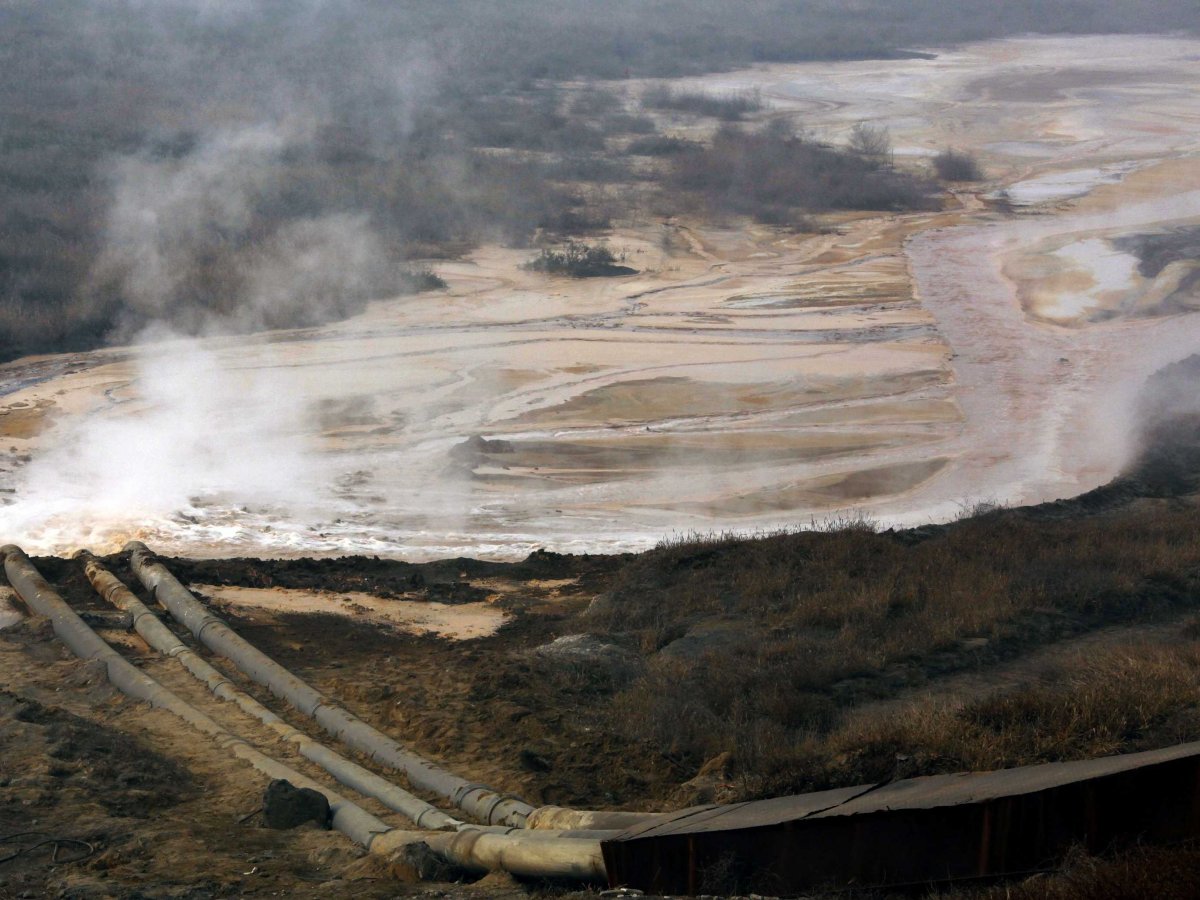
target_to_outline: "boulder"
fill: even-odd
[[[723,752],[705,763],[694,778],[682,784],[671,796],[672,805],[683,807],[731,803],[737,798],[733,782],[734,759],[729,752]]]
[[[761,641],[761,636],[741,622],[723,621],[708,621],[692,626],[684,635],[670,642],[659,651],[660,656],[681,661],[695,662],[710,654],[733,655]]]
[[[308,788],[298,788],[285,779],[276,779],[269,784],[264,795],[263,808],[265,824],[271,828],[283,830],[294,828],[311,821],[326,829],[330,827],[332,815],[328,800],[321,792]]]
[[[470,873],[435,853],[425,842],[415,842],[401,847],[391,856],[391,875],[398,880],[409,883],[427,882],[431,881],[446,882],[463,880]]]
[[[535,648],[534,655],[542,659],[585,667],[606,673],[616,680],[633,678],[643,670],[644,664],[639,656],[626,648],[603,640],[592,634],[574,634],[560,637],[549,643]]]

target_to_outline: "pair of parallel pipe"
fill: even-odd
[[[523,827],[535,807],[520,799],[459,777],[411,752],[338,705],[240,637],[222,621],[210,613],[139,541],[126,544],[134,573],[159,602],[207,648],[231,661],[244,674],[316,721],[328,733],[378,763],[402,772],[413,786],[445,798],[469,816],[483,823]]]
[[[460,778],[412,752],[342,708],[243,639],[204,606],[140,542],[132,541],[125,546],[135,575],[160,604],[191,631],[195,638],[215,653],[230,660],[241,672],[314,720],[330,734],[379,763],[402,772],[413,786],[444,798],[468,816],[486,824],[503,824],[521,828],[569,831],[624,829],[661,816],[654,814],[564,809],[552,806],[536,808],[521,799]]]
[[[130,614],[134,630],[154,649],[175,660],[221,700],[231,702],[275,732],[281,740],[294,746],[301,755],[329,772],[336,780],[366,796],[374,797],[390,809],[407,817],[420,829],[456,831],[465,828],[465,824],[369,770],[340,755],[292,726],[233,683],[176,637],[122,582],[109,572],[87,551],[82,551],[75,556],[82,561],[88,579],[99,594],[119,609]]]
[[[266,756],[226,729],[206,714],[196,709],[134,666],[97,635],[50,586],[18,547],[7,545],[0,549],[9,583],[32,611],[48,618],[57,637],[80,658],[98,661],[104,665],[108,680],[124,694],[170,712],[192,727],[212,738],[216,744],[271,778],[285,778],[302,787],[311,787],[324,793],[330,801],[334,827],[358,843],[369,844],[376,833],[387,831],[389,826],[347,799],[322,787],[293,769]]]
[[[0,549],[9,582],[31,610],[50,619],[56,635],[79,657],[102,662],[110,682],[125,694],[168,711],[212,738],[217,745],[272,778],[283,778],[325,794],[330,803],[333,827],[372,852],[390,857],[409,845],[422,843],[440,857],[465,870],[479,872],[498,870],[533,877],[566,878],[591,882],[607,880],[597,835],[578,833],[570,837],[556,832],[536,832],[466,826],[455,833],[409,831],[393,828],[348,799],[257,750],[128,662],[94,632],[56,593],[17,546],[8,545]],[[147,631],[155,631],[144,620],[154,615],[143,606],[135,614]],[[202,681],[212,677],[210,673],[196,674]]]
[[[123,584],[84,553],[85,567],[94,586],[115,605],[130,613],[140,634],[151,639],[164,654],[171,655],[222,699],[231,701],[297,745],[300,752],[347,784],[432,827],[457,828],[456,832],[431,834],[393,828],[346,798],[280,762],[272,760],[136,668],[92,631],[46,582],[18,546],[0,547],[8,579],[31,610],[49,618],[56,634],[78,657],[102,661],[110,681],[125,694],[174,714],[264,774],[324,793],[330,800],[333,827],[373,853],[390,857],[407,846],[421,842],[441,857],[467,871],[504,870],[516,875],[565,878],[581,881],[607,881],[599,841],[614,832],[566,832],[473,826],[458,821],[308,738],[240,690],[178,640]]]

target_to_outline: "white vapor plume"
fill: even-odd
[[[53,544],[60,533],[112,550],[137,533],[151,532],[202,504],[206,509],[303,505],[318,495],[308,425],[302,401],[266,369],[237,370],[193,338],[177,338],[153,329],[138,348],[134,380],[110,393],[110,404],[86,416],[71,417],[51,435],[46,448],[21,472],[20,504],[0,510],[0,531],[24,535],[33,544]]]
[[[278,126],[259,125],[217,132],[181,158],[160,158],[142,154],[120,159],[112,166],[113,200],[107,219],[105,249],[98,263],[98,277],[118,279],[128,306],[138,314],[151,318],[186,315],[188,281],[196,276],[196,267],[207,250],[245,232],[251,225],[255,203],[279,176],[278,157],[289,144],[290,129]],[[201,322],[194,318],[184,324],[195,331]]]
[[[64,422],[19,476],[20,504],[4,509],[0,525],[36,544],[76,539],[111,549],[132,535],[154,532],[179,519],[255,507],[270,522],[271,512],[302,508],[318,493],[313,443],[317,432],[303,395],[267,367],[239,367],[235,342],[212,337],[223,332],[315,322],[351,312],[376,283],[383,253],[364,216],[340,214],[295,219],[264,234],[256,221],[256,208],[279,187],[282,155],[305,142],[312,131],[294,121],[221,130],[182,154],[142,154],[120,160],[110,169],[115,191],[96,279],[115,281],[132,312],[131,323],[150,320],[135,336],[135,372],[129,382],[106,392],[107,405]]]
[[[297,172],[308,173],[344,134],[358,134],[374,148],[395,148],[407,138],[438,66],[425,55],[374,50],[353,71],[332,73],[328,89],[271,78],[248,104],[238,90],[223,91],[219,73],[214,74],[212,100],[192,133],[161,131],[140,150],[110,160],[101,170],[111,191],[89,287],[99,302],[117,302],[124,316],[109,338],[133,345],[132,373],[121,372],[93,408],[71,415],[40,437],[34,457],[13,476],[16,502],[0,508],[0,530],[33,547],[116,549],[130,537],[151,537],[193,524],[268,533],[323,501],[325,515],[339,474],[318,450],[322,430],[309,385],[298,384],[257,343],[253,362],[239,360],[237,333],[320,324],[361,311],[366,301],[400,288],[399,238],[372,219],[372,206],[334,182],[296,187]],[[238,3],[171,0],[184,12],[194,9],[204,24],[228,25],[241,15]],[[346,93],[370,99],[369,120],[346,127]],[[315,16],[326,5],[314,0],[307,8]],[[291,42],[304,37],[299,29],[286,35]]]
[[[320,322],[332,316],[348,314],[359,299],[368,296],[383,267],[384,251],[363,215],[332,214],[327,216],[289,223],[251,253],[244,274],[244,293],[236,310],[231,313],[245,327],[279,327]]]

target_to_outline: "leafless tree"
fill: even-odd
[[[866,159],[880,166],[893,164],[893,149],[889,129],[883,125],[874,125],[860,120],[851,130],[848,143],[849,149]]]

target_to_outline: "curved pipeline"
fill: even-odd
[[[134,541],[127,544],[133,570],[146,589],[205,646],[228,659],[246,675],[315,720],[326,731],[375,761],[404,773],[412,785],[443,797],[467,814],[487,824],[504,824],[520,827],[534,810],[533,806],[517,798],[456,776],[412,752],[336,704],[243,639],[210,612],[160,563],[154,559],[143,543]]]
[[[101,660],[111,683],[128,696],[169,711],[194,728],[210,736],[216,744],[271,778],[284,778],[301,787],[310,787],[329,799],[334,828],[373,853],[390,858],[410,844],[424,843],[436,854],[467,871],[478,873],[498,869],[522,876],[605,882],[607,878],[599,841],[612,833],[578,833],[571,835],[478,827],[455,833],[425,833],[395,829],[356,804],[283,763],[271,759],[132,665],[93,631],[49,585],[18,546],[8,544],[0,549],[7,578],[29,609],[51,620],[55,633],[79,658]]]
[[[21,549],[12,544],[0,548],[8,581],[31,610],[50,619],[55,634],[80,658],[98,660],[104,664],[109,681],[124,694],[170,712],[194,728],[210,736],[216,744],[273,779],[284,778],[301,787],[309,787],[322,793],[328,798],[333,816],[333,827],[357,843],[368,846],[377,834],[391,830],[390,826],[352,802],[308,778],[296,770],[265,755],[135,667],[94,632],[47,583]]]
[[[524,827],[531,830],[552,830],[557,832],[602,831],[616,834],[635,826],[662,819],[673,817],[674,813],[653,813],[594,810],[579,810],[554,806],[544,806],[536,809],[528,817]]]
[[[665,814],[612,811],[575,810],[552,806],[536,808],[520,799],[462,779],[411,752],[341,708],[239,636],[198,601],[141,542],[131,541],[124,548],[130,552],[131,566],[141,582],[169,612],[211,650],[231,660],[240,671],[315,720],[329,733],[375,760],[405,773],[413,785],[444,797],[461,810],[485,823],[559,832],[619,830],[662,818]]]
[[[501,834],[480,830],[468,830],[455,833],[440,832],[423,839],[434,853],[462,867],[473,870],[498,870],[528,877],[565,879],[578,881],[608,883],[607,870],[603,861],[600,839],[568,836],[522,830]],[[387,855],[411,841],[398,834],[389,833],[377,836],[371,848],[372,852],[381,852]]]
[[[389,808],[407,817],[420,829],[459,830],[467,825],[373,772],[344,757],[295,728],[235,685],[219,671],[184,644],[118,579],[103,567],[87,550],[77,552],[76,558],[83,561],[85,573],[95,590],[111,604],[132,616],[134,629],[150,646],[164,655],[174,659],[221,700],[231,702],[273,730],[284,742],[292,744],[302,756],[325,769],[338,781],[363,795],[373,797]]]

